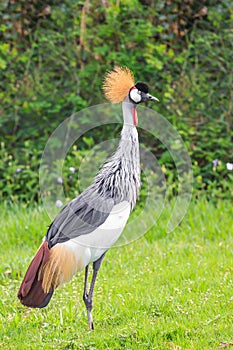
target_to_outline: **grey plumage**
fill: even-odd
[[[136,200],[138,196],[140,183],[140,175],[139,152],[138,136],[136,128],[129,125],[124,125],[121,134],[121,139],[118,148],[114,154],[106,163],[96,177],[93,184],[96,187],[98,192],[105,197],[109,195],[114,200],[114,204],[117,204],[125,200],[129,202],[132,210],[136,203]]]
[[[62,243],[82,235],[90,233],[93,231],[103,223],[104,223],[107,218],[113,207],[114,203],[113,199],[109,197],[103,197],[93,188],[93,184],[83,192],[83,193],[66,205],[63,209],[58,215],[50,226],[47,232],[46,237],[47,242],[50,249],[58,243]]]
[[[125,123],[121,133],[121,138],[117,150],[105,164],[95,178],[92,184],[80,195],[65,206],[50,226],[46,235],[46,239],[50,248],[57,244],[79,236],[93,232],[98,227],[107,219],[114,205],[126,201],[130,203],[131,211],[134,207],[139,193],[140,179],[140,169],[138,136],[136,128]],[[127,115],[128,103],[124,103],[123,110],[124,114]]]

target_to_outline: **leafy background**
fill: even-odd
[[[53,131],[64,119],[86,107],[104,102],[101,90],[101,84],[105,72],[116,64],[129,66],[135,73],[136,78],[147,82],[151,90],[161,101],[154,108],[174,125],[184,140],[193,163],[195,196],[205,193],[207,197],[215,200],[232,197],[232,172],[226,168],[226,162],[232,162],[233,117],[232,70],[232,48],[233,38],[232,23],[233,15],[230,1],[169,1],[132,0],[116,1],[84,1],[70,0],[65,2],[32,0],[6,1],[2,0],[0,7],[2,17],[0,28],[0,87],[0,142],[0,192],[1,200],[31,202],[40,201],[39,191],[38,172],[41,156],[47,140]],[[108,127],[104,130],[94,130],[70,150],[64,169],[64,184],[69,197],[75,196],[76,173],[70,173],[69,167],[77,167],[86,150],[91,148],[95,140],[101,141],[119,131]],[[155,140],[152,144],[152,149],[164,170],[167,181],[172,185],[175,177],[173,164],[166,150]],[[218,158],[217,165],[212,162]]]

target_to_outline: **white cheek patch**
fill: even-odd
[[[141,100],[141,96],[138,90],[139,89],[133,88],[130,92],[130,97],[134,102],[139,103]]]

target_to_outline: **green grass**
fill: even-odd
[[[28,209],[17,206],[9,207],[2,205],[1,210],[0,246],[1,250],[0,263],[0,349],[153,349],[217,349],[223,342],[228,348],[233,342],[233,256],[232,223],[233,211],[231,202],[218,202],[217,206],[203,200],[191,204],[188,214],[179,227],[172,233],[166,234],[164,227],[165,214],[160,220],[157,226],[141,239],[127,246],[111,249],[107,254],[99,273],[94,296],[94,306],[93,313],[95,325],[95,332],[88,331],[85,308],[82,300],[83,282],[83,271],[68,284],[57,290],[48,307],[44,309],[27,309],[20,304],[16,296],[23,275],[40,242],[50,221],[41,207]]]

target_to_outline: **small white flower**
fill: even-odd
[[[55,204],[57,208],[58,207],[59,208],[63,206],[63,204],[61,200],[57,200]]]
[[[57,179],[57,183],[62,184],[63,182],[63,181],[62,177],[58,177]]]
[[[18,173],[22,172],[22,168],[17,168],[16,171]]]
[[[75,169],[76,170],[74,167],[70,167],[69,169],[71,173],[75,173]]]
[[[226,165],[227,170],[233,170],[233,163],[229,163],[229,161]]]

